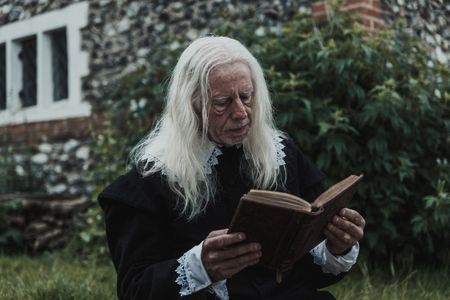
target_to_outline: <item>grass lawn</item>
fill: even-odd
[[[87,300],[116,299],[115,292],[115,272],[112,266],[107,264],[100,265],[85,263],[79,263],[76,259],[72,260],[53,254],[34,258],[23,256],[10,257],[4,256],[0,258],[0,300],[15,300],[19,299],[24,300],[59,300],[68,299]]]
[[[359,300],[405,300],[418,299],[423,300],[427,299],[434,300],[446,300],[450,299],[450,269],[444,268],[438,270],[434,269],[418,269],[411,272],[398,272],[394,277],[387,267],[386,270],[368,270],[364,263],[359,263],[351,270],[350,274],[337,284],[327,289],[332,292],[335,297],[340,300],[358,299]]]
[[[57,254],[53,254],[32,258],[25,256],[0,256],[0,299],[5,300],[47,300],[80,299],[87,300],[116,299],[115,292],[115,272],[112,266],[108,264],[82,263]],[[434,270],[419,270],[395,276],[392,276],[390,271],[384,272],[380,270],[368,271],[364,264],[358,264],[345,279],[335,286],[328,288],[338,299],[368,299],[385,300],[428,299],[438,300],[450,299],[450,269]]]

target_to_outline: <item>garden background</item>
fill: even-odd
[[[277,122],[328,176],[328,185],[350,174],[364,174],[365,178],[352,206],[363,214],[367,222],[365,239],[361,242],[361,259],[344,281],[331,288],[338,299],[448,299],[450,295],[449,279],[450,247],[450,167],[450,80],[448,62],[442,61],[411,29],[407,19],[397,18],[387,27],[369,31],[357,14],[341,11],[342,3],[330,3],[326,19],[311,18],[311,11],[304,10],[283,18],[259,18],[254,6],[246,5],[237,9],[221,8],[216,11],[210,33],[235,37],[246,45],[263,66],[273,100]],[[92,162],[85,167],[82,181],[92,187],[80,193],[89,199],[90,205],[80,214],[71,216],[72,225],[64,227],[64,243],[37,249],[28,243],[16,221],[24,211],[23,200],[0,201],[0,246],[4,254],[0,259],[0,299],[110,299],[115,297],[115,273],[109,261],[105,241],[101,211],[95,202],[96,194],[116,177],[126,171],[127,154],[133,145],[152,127],[162,108],[167,80],[178,56],[193,37],[184,33],[168,30],[160,32],[159,46],[144,55],[145,63],[135,65],[127,74],[108,84],[102,95],[92,96],[95,112],[101,112],[102,126],[90,125],[89,151]],[[20,192],[46,192],[36,171],[36,153],[21,144],[23,173],[14,159],[19,144],[13,145],[14,137],[7,131],[3,137],[0,164],[4,176],[0,183],[0,193],[4,195]],[[74,158],[82,156],[82,146],[76,144]]]

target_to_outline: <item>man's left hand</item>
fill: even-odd
[[[334,255],[342,255],[349,251],[359,240],[363,238],[364,232],[364,227],[366,223],[364,219],[357,211],[347,208],[342,208],[338,214],[334,216],[324,229],[324,233],[327,238],[326,245],[329,251]]]

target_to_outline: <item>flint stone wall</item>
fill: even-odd
[[[12,147],[4,147],[0,148],[0,152],[2,155],[2,168],[0,173],[7,173],[1,175],[0,182],[0,192],[5,193],[17,192],[14,187],[18,190],[31,192],[64,195],[82,195],[89,196],[94,192],[95,186],[95,178],[92,177],[92,170],[94,163],[91,151],[91,141],[71,139],[62,143],[43,143],[35,145],[23,145]]]
[[[394,21],[400,18],[405,20],[412,34],[419,36],[429,47],[434,58],[440,63],[447,64],[450,62],[450,2],[445,0],[384,0],[386,18],[388,25],[392,25]]]

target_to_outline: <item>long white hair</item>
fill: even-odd
[[[270,97],[261,67],[253,55],[239,41],[226,37],[201,37],[192,42],[180,56],[170,79],[165,108],[159,121],[153,130],[135,146],[130,155],[131,162],[144,177],[159,172],[165,175],[169,186],[178,197],[180,215],[190,220],[201,214],[209,203],[215,199],[215,182],[212,174],[207,174],[204,167],[206,150],[210,148],[212,142],[207,138],[209,98],[209,75],[213,69],[228,64],[239,62],[246,64],[250,69],[254,92],[252,103],[252,123],[248,134],[243,143],[243,150],[247,159],[248,173],[251,177],[255,188],[273,188],[280,183],[280,169],[276,158],[275,137],[284,135],[274,126]]]

